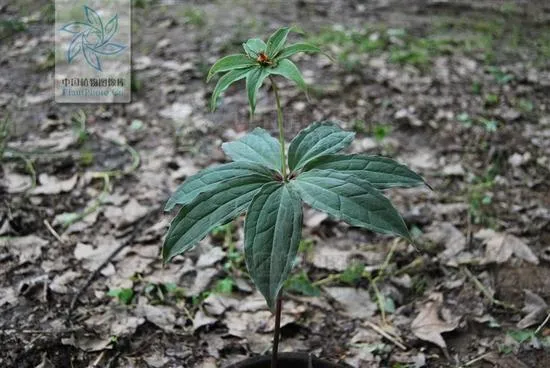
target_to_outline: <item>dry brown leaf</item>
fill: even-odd
[[[217,316],[222,315],[226,310],[239,304],[239,300],[235,298],[228,296],[212,293],[204,300],[203,305],[205,309],[209,314]]]
[[[196,313],[193,319],[193,330],[195,331],[204,326],[210,325],[216,323],[218,320],[205,314],[203,311],[199,309]]]
[[[75,186],[79,177],[76,174],[70,178],[65,180],[60,180],[54,177],[44,173],[39,175],[39,179],[40,185],[32,190],[31,194],[38,195],[47,195],[58,194],[64,192],[68,192],[72,190]]]
[[[367,318],[372,317],[377,309],[377,305],[371,299],[369,294],[366,290],[358,289],[351,287],[329,287],[324,289],[329,295],[344,307],[344,313],[352,318]]]
[[[525,303],[522,311],[527,314],[524,318],[517,323],[517,327],[521,329],[527,328],[541,322],[547,314],[549,309],[547,303],[538,295],[534,293],[529,290],[524,290],[525,294]]]
[[[422,236],[437,245],[444,246],[446,250],[440,255],[444,258],[450,258],[455,256],[465,249],[466,245],[466,237],[453,224],[446,222],[431,225],[427,233]]]
[[[193,284],[186,294],[189,296],[194,296],[198,295],[202,292],[207,289],[209,285],[212,281],[214,277],[218,274],[219,270],[212,268],[208,268],[204,269],[199,269],[195,278]]]
[[[447,347],[441,333],[451,331],[458,328],[459,318],[455,318],[452,320],[445,321],[440,317],[439,313],[442,302],[442,298],[441,294],[434,294],[435,301],[431,301],[425,304],[417,316],[412,322],[411,329],[415,336],[416,336],[422,340],[431,342],[444,349]]]
[[[225,257],[225,253],[221,247],[215,246],[206,252],[200,255],[197,261],[196,266],[198,268],[203,268],[210,267],[220,261]]]
[[[154,324],[160,328],[167,332],[173,332],[176,321],[176,317],[174,308],[168,306],[156,305],[144,304],[140,304],[136,307],[135,312],[136,316],[144,318],[148,321]]]
[[[73,271],[68,271],[64,273],[55,277],[49,285],[49,288],[53,291],[59,294],[65,294],[69,292],[69,285],[75,280],[81,276],[81,273]]]
[[[122,207],[110,206],[106,207],[104,211],[104,215],[112,224],[118,228],[121,228],[132,224],[140,219],[148,213],[148,207],[141,205],[136,199],[131,199],[126,205]]]
[[[483,240],[486,245],[484,263],[504,263],[513,255],[528,262],[535,264],[539,264],[539,259],[523,241],[515,236],[503,233],[498,233],[489,229],[485,229],[478,232],[475,236]]]
[[[4,178],[0,179],[0,185],[6,189],[7,193],[11,194],[22,193],[31,188],[32,184],[32,179],[30,175],[23,175],[13,172],[8,169],[6,169]]]
[[[26,235],[28,236],[16,237],[4,237],[0,238],[0,247],[4,247],[19,258],[19,263],[22,264],[26,262],[33,262],[39,259],[42,252],[42,248],[49,244],[49,241],[41,238],[35,235]]]

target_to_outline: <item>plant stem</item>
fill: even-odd
[[[274,339],[273,344],[271,364],[271,368],[277,368],[277,360],[278,348],[280,332],[280,324],[282,305],[282,292],[280,292],[277,298],[276,307],[275,318]]]
[[[283,118],[283,114],[280,101],[279,92],[278,88],[273,78],[271,76],[270,78],[275,96],[277,108],[277,120],[279,132],[279,138],[281,150],[281,168],[283,179],[285,182],[287,177],[286,163],[285,144],[284,139]]]

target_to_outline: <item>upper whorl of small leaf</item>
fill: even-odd
[[[267,46],[263,40],[256,38],[255,38],[247,40],[244,44],[243,42],[243,47],[247,55],[251,58],[256,59],[258,56],[260,52],[265,52],[267,48]]]
[[[295,54],[300,52],[313,53],[317,53],[321,52],[321,49],[311,44],[307,43],[297,43],[288,46],[284,48],[275,56],[275,60],[284,59],[294,55]]]
[[[305,91],[308,89],[302,75],[297,66],[291,61],[287,59],[283,59],[278,62],[276,67],[272,68],[268,68],[269,73],[273,75],[279,75],[284,77],[294,82],[301,89]]]
[[[230,84],[246,76],[247,82],[247,93],[250,106],[251,117],[254,113],[257,92],[268,75],[278,75],[293,81],[301,89],[307,92],[306,84],[297,66],[288,58],[299,52],[321,52],[319,48],[308,43],[298,43],[285,47],[288,35],[291,31],[302,33],[294,27],[284,27],[275,31],[269,38],[267,43],[257,38],[250,39],[243,43],[243,48],[246,54],[236,54],[227,56],[220,59],[211,67],[207,77],[208,82],[216,73],[227,72],[219,81],[212,96],[211,106],[214,111],[217,99]]]
[[[277,53],[281,50],[286,42],[287,37],[292,28],[287,27],[283,27],[274,32],[269,38],[267,44],[266,53],[270,58],[274,58]]]
[[[218,81],[214,89],[211,99],[211,111],[215,110],[217,101],[219,97],[230,85],[239,80],[245,78],[252,68],[246,68],[244,69],[238,69],[232,70],[222,76]]]
[[[231,70],[244,68],[252,66],[256,64],[254,60],[244,54],[232,54],[224,57],[220,59],[213,65],[209,71],[207,78],[207,82],[217,73]]]

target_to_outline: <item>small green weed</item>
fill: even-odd
[[[376,141],[380,142],[381,141],[385,139],[391,133],[392,129],[393,129],[391,125],[385,124],[376,124],[373,128],[373,135]]]
[[[286,282],[285,287],[288,291],[296,293],[307,296],[320,296],[320,289],[314,285],[308,277],[306,272],[303,271],[299,273],[290,277]]]
[[[115,298],[121,303],[127,305],[131,304],[132,301],[134,297],[134,290],[131,288],[116,288],[114,289],[110,289],[108,293],[106,294],[108,295]]]

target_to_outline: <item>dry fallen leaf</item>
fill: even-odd
[[[22,264],[26,262],[33,262],[39,259],[42,252],[42,248],[49,244],[49,241],[41,238],[35,235],[26,235],[28,236],[16,237],[4,237],[0,238],[0,247],[7,248],[13,254],[19,258],[19,263]]]
[[[132,224],[140,219],[148,213],[148,207],[141,205],[136,199],[131,199],[125,206],[121,207],[113,206],[109,206],[104,209],[104,215],[112,224],[118,228],[121,228]]]
[[[446,222],[430,225],[427,233],[422,236],[437,245],[444,246],[445,250],[441,255],[442,257],[447,259],[455,256],[465,249],[466,245],[466,237],[453,224]]]
[[[316,247],[314,252],[311,256],[311,261],[315,267],[322,269],[337,271],[343,271],[347,268],[348,264],[348,260],[352,254],[348,251],[341,250],[328,245],[322,245]]]
[[[547,303],[538,295],[534,293],[529,290],[524,290],[525,294],[525,304],[522,311],[527,314],[524,318],[517,323],[517,328],[523,329],[534,325],[541,322],[547,314],[549,309]]]
[[[156,305],[144,304],[140,304],[136,307],[135,312],[136,316],[144,318],[148,321],[167,332],[173,332],[176,321],[176,317],[174,308],[168,306]]]
[[[49,285],[49,288],[53,291],[59,294],[65,294],[69,292],[69,287],[75,280],[81,276],[81,273],[73,271],[68,271],[64,273],[55,277]]]
[[[504,263],[513,255],[528,262],[535,264],[539,264],[539,259],[522,240],[512,235],[502,233],[498,233],[489,229],[484,229],[475,234],[475,237],[483,240],[486,245],[484,263]]]
[[[214,277],[218,274],[219,270],[212,268],[208,268],[204,269],[199,269],[195,278],[193,284],[186,294],[189,296],[194,296],[198,295],[202,292],[207,289],[209,285],[212,281]]]
[[[31,188],[32,184],[32,179],[30,175],[23,175],[13,172],[6,168],[5,171],[4,178],[0,179],[0,186],[6,188],[7,193],[11,194],[22,193]]]
[[[203,268],[210,267],[220,261],[225,257],[225,253],[222,248],[218,247],[212,247],[211,249],[204,253],[200,255],[197,261],[196,266],[198,268]]]
[[[447,347],[441,333],[451,331],[457,328],[459,322],[459,318],[445,321],[440,317],[439,313],[442,303],[443,298],[441,294],[435,294],[431,297],[435,301],[430,301],[424,305],[417,316],[412,322],[411,329],[415,336],[416,336],[422,340],[431,342],[444,349]]]
[[[371,299],[369,294],[366,290],[358,289],[351,287],[329,287],[324,289],[329,295],[344,307],[344,313],[352,318],[368,318],[373,316],[378,306]]]
[[[68,192],[72,190],[75,186],[79,177],[76,174],[70,178],[65,180],[60,180],[54,177],[44,173],[39,175],[39,179],[40,185],[32,190],[32,194],[37,195],[41,194],[47,195],[58,194],[64,192]]]
[[[104,243],[95,248],[91,245],[86,244],[82,243],[77,243],[73,252],[76,259],[82,261],[82,267],[89,271],[93,271],[106,260],[109,256],[113,249],[116,249],[116,244],[113,248],[112,244]],[[110,276],[110,273],[106,269],[102,269],[101,273],[106,276]]]
[[[199,309],[196,313],[193,319],[193,331],[195,331],[204,326],[210,325],[216,323],[218,320],[205,314],[202,310]]]
[[[239,300],[235,298],[229,296],[217,294],[212,292],[203,302],[204,309],[211,315],[217,316],[221,315],[229,308],[234,307],[239,304]]]

